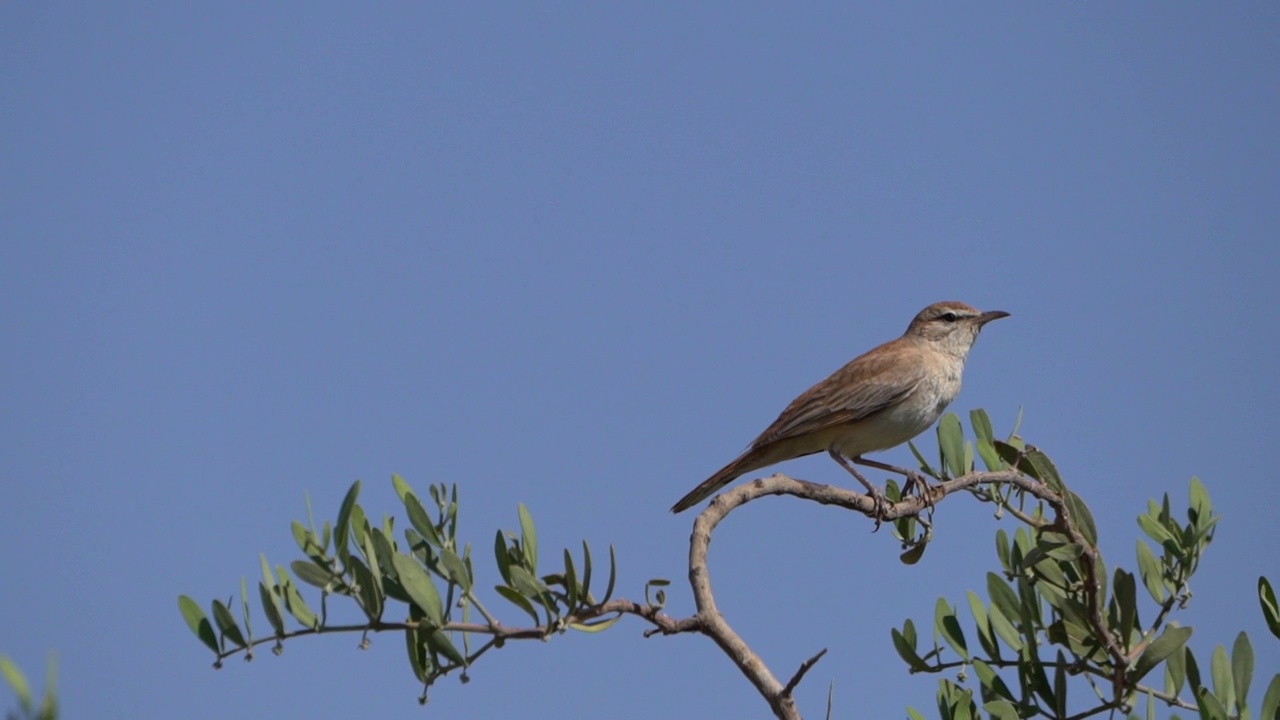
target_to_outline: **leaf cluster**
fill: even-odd
[[[519,532],[496,531],[492,551],[500,580],[493,592],[531,618],[533,627],[504,626],[478,596],[472,546],[458,541],[458,487],[431,484],[428,504],[423,503],[404,479],[394,475],[391,480],[409,523],[397,539],[394,518],[387,516],[374,526],[358,501],[361,483],[357,480],[345,495],[333,524],[291,523],[292,534],[304,558],[274,568],[261,556],[262,579],[258,583],[258,601],[272,631],[268,637],[254,638],[247,582],[241,579],[239,618],[231,611],[232,601],[212,600],[209,615],[190,596],[179,596],[179,608],[193,634],[216,655],[215,666],[241,651],[251,660],[254,647],[270,641],[278,655],[286,638],[329,632],[361,632],[363,648],[368,646],[368,632],[402,631],[413,675],[428,689],[440,677],[460,669],[465,682],[467,668],[488,650],[502,646],[509,639],[543,638],[571,629],[594,633],[613,625],[621,615],[606,609],[616,583],[616,558],[610,546],[608,573],[602,598],[595,597],[597,576],[589,546],[584,540],[580,561],[564,549],[561,566],[540,576],[537,532],[532,516],[523,504],[518,505]],[[366,622],[339,626],[327,622],[328,599],[332,596],[346,597],[362,611]],[[321,590],[318,612],[304,600],[298,582]],[[666,600],[660,588],[651,604],[655,610]],[[653,579],[646,588],[663,586],[667,581]],[[396,620],[385,620],[390,611],[396,613]]]
[[[966,601],[974,632],[966,634],[957,607],[940,597],[934,611],[932,644],[926,651],[912,619],[890,633],[895,649],[913,673],[957,671],[957,680],[941,679],[937,696],[938,715],[945,720],[976,718],[1082,718],[1107,712],[1132,713],[1140,697],[1146,700],[1147,716],[1154,719],[1156,706],[1196,710],[1203,719],[1248,718],[1247,697],[1253,674],[1253,652],[1246,634],[1237,636],[1230,657],[1220,645],[1212,654],[1210,684],[1203,682],[1195,656],[1186,645],[1193,629],[1179,626],[1170,616],[1190,602],[1190,581],[1212,539],[1218,521],[1204,485],[1193,477],[1184,521],[1175,516],[1167,493],[1161,503],[1151,502],[1137,524],[1155,546],[1137,542],[1137,575],[1119,566],[1108,574],[1091,514],[1082,500],[1068,489],[1048,455],[1010,434],[1008,441],[993,440],[990,422],[980,409],[970,416],[977,443],[964,440],[959,420],[949,413],[938,425],[942,472],[933,470],[917,452],[923,472],[941,479],[973,472],[975,452],[991,472],[1013,469],[1044,483],[1058,500],[1048,503],[1018,490],[990,486],[971,490],[980,500],[997,505],[997,514],[1010,513],[1021,523],[1011,536],[1004,528],[996,532],[995,548],[1001,571],[987,573],[984,595],[968,591]],[[1280,677],[1274,676],[1262,700],[1260,717],[1275,718],[1280,704]],[[1068,703],[1069,692],[1086,686],[1089,692],[1083,710]],[[1162,667],[1163,683],[1149,684],[1150,675]],[[1258,590],[1266,613],[1265,579]],[[1139,598],[1139,578],[1148,599]],[[909,717],[923,717],[909,708]]]

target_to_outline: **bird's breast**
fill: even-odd
[[[938,419],[958,394],[960,387],[960,375],[943,372],[919,384],[913,393],[902,401],[871,416],[841,428],[835,444],[842,454],[851,457],[891,448],[904,443],[930,428]]]

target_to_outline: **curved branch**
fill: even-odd
[[[761,659],[730,626],[717,608],[711,586],[707,557],[713,531],[729,513],[747,503],[769,495],[788,495],[826,505],[832,505],[856,511],[878,521],[895,519],[927,513],[939,502],[952,493],[981,485],[1000,484],[1012,485],[1054,507],[1057,518],[1056,524],[1084,549],[1084,556],[1090,561],[1096,560],[1096,550],[1089,545],[1072,522],[1065,501],[1045,484],[1015,470],[974,472],[924,488],[919,496],[905,498],[895,503],[880,502],[868,495],[844,488],[800,480],[778,473],[737,486],[716,497],[695,520],[690,542],[689,577],[697,611],[693,618],[682,620],[678,632],[695,631],[707,635],[723,650],[768,703],[776,717],[789,720],[801,718],[792,696],[793,689],[823,653],[819,653],[804,663],[785,687]],[[1093,629],[1100,634],[1113,658],[1124,656],[1106,625],[1098,600],[1098,590],[1092,562],[1086,562],[1089,576],[1084,580]]]

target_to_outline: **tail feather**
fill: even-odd
[[[701,483],[676,503],[670,510],[674,513],[679,513],[690,508],[716,493],[720,489],[745,473],[768,464],[759,462],[760,449],[752,449],[744,453]]]

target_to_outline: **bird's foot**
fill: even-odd
[[[913,494],[925,501],[927,505],[932,505],[932,495],[933,487],[924,475],[914,470],[905,470],[906,481],[903,490],[903,496],[906,497]]]
[[[873,506],[872,511],[872,516],[875,523],[872,531],[873,533],[879,530],[884,520],[889,518],[888,510],[892,504],[881,489],[872,485],[868,484],[867,489],[867,495],[871,498]]]

